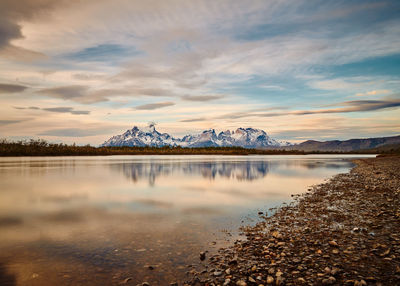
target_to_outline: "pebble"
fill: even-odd
[[[305,284],[306,282],[306,280],[304,278],[300,277],[296,280],[301,284]]]
[[[336,247],[338,247],[338,245],[336,241],[332,240],[330,242],[329,240],[329,245]]]
[[[247,283],[245,281],[241,280],[240,280],[236,282],[236,285],[239,286],[247,286]]]
[[[132,280],[132,277],[128,277],[126,278],[121,282],[124,284],[125,284]]]
[[[272,276],[268,276],[266,282],[268,284],[272,284],[274,282],[274,278]]]

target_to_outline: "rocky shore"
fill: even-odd
[[[232,247],[220,249],[218,254],[206,258],[202,255],[204,269],[190,270],[191,280],[187,285],[235,285],[239,286],[256,285],[400,285],[400,157],[392,156],[358,160],[354,162],[358,165],[348,173],[337,175],[326,183],[312,187],[305,194],[296,197],[294,202],[277,210],[274,214],[268,217],[260,213],[263,218],[262,222],[242,229],[246,239],[235,242]]]

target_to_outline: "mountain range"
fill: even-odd
[[[334,140],[322,142],[320,141],[310,140],[294,145],[285,147],[285,149],[293,150],[306,151],[306,152],[313,151],[343,152],[348,152],[362,150],[367,150],[374,149],[383,148],[384,146],[392,148],[399,148],[396,145],[400,144],[400,136],[393,136],[391,137],[370,138],[362,139],[352,139],[343,141],[339,140]]]
[[[148,146],[155,147],[169,146],[194,147],[225,147],[236,146],[246,148],[275,149],[296,150],[310,152],[310,151],[335,152],[348,152],[362,150],[369,150],[383,148],[398,148],[400,144],[400,136],[359,139],[322,141],[310,140],[297,144],[293,144],[276,140],[272,138],[263,130],[251,128],[238,128],[233,131],[228,130],[218,133],[213,129],[205,130],[197,134],[187,135],[181,138],[176,138],[166,133],[161,133],[157,131],[154,124],[150,124],[149,126],[142,128],[136,126],[120,135],[113,136],[108,140],[104,142],[101,146],[119,146],[142,147]]]
[[[170,146],[193,147],[222,147],[237,146],[247,148],[283,147],[286,146],[290,146],[291,144],[287,142],[281,142],[274,139],[267,135],[265,131],[259,129],[249,128],[238,128],[234,131],[226,130],[217,134],[214,129],[209,129],[197,134],[191,135],[187,135],[181,138],[175,138],[167,133],[161,133],[157,131],[154,124],[151,124],[147,127],[143,128],[139,128],[136,126],[122,134],[114,136],[102,144],[101,146],[132,146],[140,147],[149,146],[153,147]]]

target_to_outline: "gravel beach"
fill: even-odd
[[[233,246],[219,250],[218,254],[205,258],[204,262],[205,270],[191,271],[192,278],[188,285],[324,285],[400,285],[400,156],[355,160],[356,166],[349,173],[337,175],[325,183],[312,187],[304,194],[296,197],[292,204],[280,208],[269,218],[260,213],[264,220],[254,226],[242,227],[246,238],[235,242]]]

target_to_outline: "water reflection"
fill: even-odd
[[[128,277],[133,285],[145,281],[155,284],[163,285],[176,280],[184,281],[187,264],[198,264],[198,252],[207,249],[211,251],[219,246],[225,245],[228,238],[221,229],[235,230],[244,216],[268,209],[290,199],[291,194],[302,192],[309,186],[340,172],[346,172],[351,165],[350,161],[334,156],[253,156],[249,157],[187,156],[122,156],[118,157],[0,158],[0,285],[118,285]],[[151,264],[156,269],[150,270],[144,266]]]
[[[185,162],[147,162],[121,163],[111,164],[110,167],[113,171],[121,172],[128,178],[135,182],[139,182],[139,179],[147,178],[150,185],[154,185],[156,179],[160,176],[173,176],[177,174],[181,175],[192,176],[200,175],[204,178],[215,180],[220,177],[237,180],[245,180],[249,181],[259,179],[265,177],[269,171],[269,162],[261,161],[248,162],[250,161],[238,162],[235,161],[231,162],[195,162],[187,161]]]

